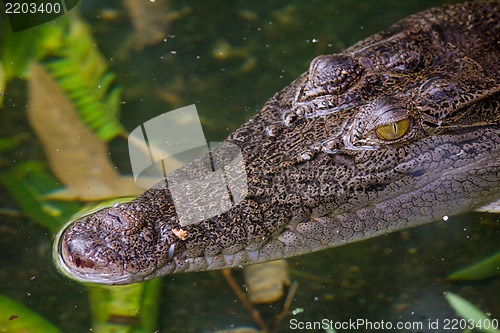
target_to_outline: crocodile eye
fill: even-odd
[[[378,138],[382,140],[395,140],[400,138],[406,134],[409,130],[410,126],[410,118],[405,118],[396,122],[384,125],[379,127],[374,130]]]

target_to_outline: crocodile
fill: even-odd
[[[469,211],[500,199],[500,157],[499,40],[499,1],[470,2],[433,8],[405,18],[384,31],[359,42],[338,54],[321,55],[313,59],[307,71],[270,99],[258,114],[244,124],[213,150],[229,184],[247,184],[246,190],[235,185],[230,189],[233,197],[242,197],[215,215],[187,225],[180,224],[167,178],[132,201],[119,203],[76,219],[62,228],[54,243],[55,259],[61,271],[75,280],[105,284],[130,284],[173,273],[211,270],[241,266],[300,255],[369,238]],[[208,182],[202,192],[209,199],[214,199],[229,189],[212,186],[207,176],[206,159],[198,158],[173,173],[185,179],[204,179]],[[239,148],[245,172],[229,172],[235,145]],[[195,200],[186,204],[202,212],[214,200]]]

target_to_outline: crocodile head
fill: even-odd
[[[78,280],[112,284],[132,283],[170,273],[233,267],[298,255],[367,238],[460,213],[499,199],[500,137],[498,38],[500,34],[497,2],[491,1],[441,7],[414,15],[338,54],[319,56],[312,61],[308,70],[268,102],[259,114],[241,127],[213,152],[223,165],[228,165],[232,157],[229,147],[236,144],[242,152],[245,173],[225,173],[229,185],[244,180],[248,186],[244,198],[219,214],[188,225],[180,225],[169,188],[165,182],[147,191],[134,201],[116,205],[77,220],[61,231],[55,246],[61,269]],[[201,179],[206,176],[205,160],[198,159],[176,172],[188,179]],[[209,209],[207,201],[194,196],[187,204],[201,211]],[[207,186],[201,195],[211,199],[227,189]],[[233,196],[242,191],[231,189]]]

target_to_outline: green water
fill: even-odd
[[[83,18],[92,25],[97,45],[104,54],[123,89],[121,121],[129,131],[155,116],[184,105],[195,104],[202,119],[205,134],[210,142],[220,140],[257,112],[270,97],[307,69],[309,61],[318,54],[339,52],[344,48],[386,27],[409,14],[443,3],[443,1],[323,1],[225,1],[170,1],[171,12],[180,14],[169,25],[166,41],[139,51],[130,47],[131,23],[118,1],[86,1],[80,8]],[[425,321],[429,318],[453,318],[453,313],[442,296],[444,291],[452,291],[468,299],[484,311],[500,318],[500,282],[499,278],[478,282],[454,283],[444,280],[449,273],[498,250],[499,229],[496,215],[472,213],[398,233],[289,260],[293,279],[300,284],[291,309],[302,308],[303,313],[285,318],[275,331],[288,333],[290,318],[306,321],[364,319],[375,321]],[[0,218],[0,292],[46,317],[65,332],[91,332],[90,313],[86,289],[56,273],[50,254],[51,238],[46,231],[27,218],[2,214]],[[203,272],[166,277],[162,293],[160,332],[207,332],[244,326],[257,327],[218,272]],[[19,80],[9,86],[10,97],[0,111],[2,136],[24,134],[22,147],[0,158],[1,171],[21,161],[44,158],[44,154],[28,126],[25,117],[25,83]],[[130,171],[126,142],[118,138],[111,143],[111,153],[122,172]],[[18,204],[0,188],[0,209],[20,211]],[[260,308],[269,319],[279,311],[279,304]],[[242,273],[235,271],[236,280],[242,281]],[[103,12],[112,12],[112,18],[104,18]]]

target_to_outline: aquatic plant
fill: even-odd
[[[62,112],[77,112],[81,121],[102,141],[107,141],[124,132],[123,128],[118,121],[121,89],[114,84],[114,76],[103,57],[95,46],[94,40],[86,23],[74,14],[59,18],[57,25],[43,25],[14,35],[8,31],[4,32],[4,42],[0,50],[0,87],[7,90],[9,81],[19,77],[28,80],[33,62],[39,62],[51,75],[73,107],[69,108],[61,108]],[[120,288],[95,286],[89,289],[94,332],[151,332],[155,330],[158,321],[157,312],[161,279],[154,281]],[[17,201],[26,215],[53,234],[74,214],[83,207],[82,203],[74,201],[47,200],[47,195],[60,188],[59,182],[55,179],[46,162],[38,161],[27,161],[16,165],[9,170],[0,174],[0,182]],[[0,321],[0,331],[9,333],[28,332],[60,332],[57,328],[38,315],[16,302],[0,296],[0,312],[12,314],[5,323]],[[14,138],[3,138],[1,148],[4,152],[16,148],[20,143]],[[68,167],[75,168],[81,167],[77,162]]]

